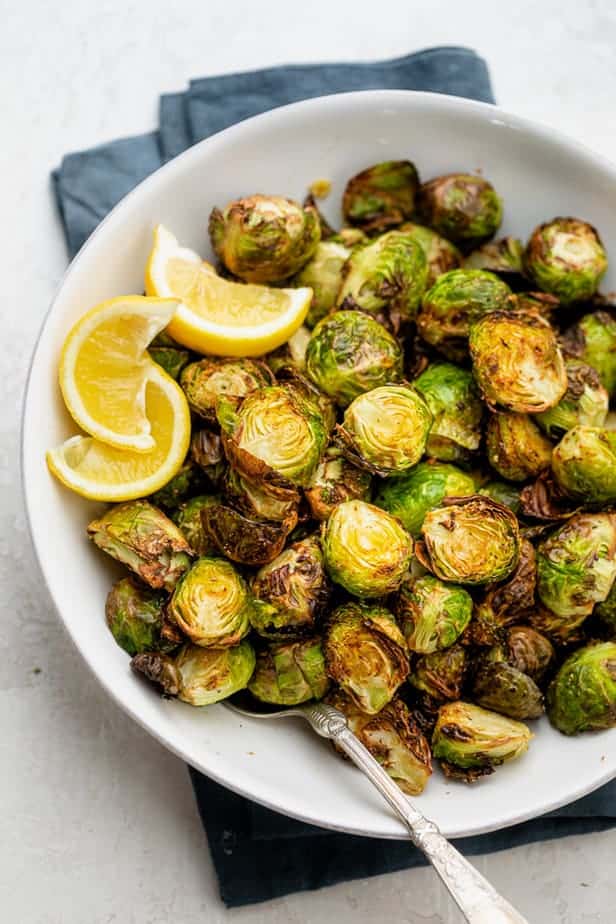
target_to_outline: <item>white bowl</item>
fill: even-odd
[[[152,175],[114,209],[72,263],[46,318],[33,358],[27,391],[23,431],[23,471],[30,527],[43,573],[60,616],[94,674],[125,711],[178,756],[226,786],[276,810],[321,826],[364,835],[395,838],[406,836],[401,825],[360,774],[340,759],[300,721],[290,720],[283,726],[242,719],[221,705],[199,709],[161,699],[129,670],[129,658],[116,644],[105,626],[103,605],[115,568],[85,538],[85,526],[98,509],[62,488],[45,468],[45,451],[76,431],[62,405],[56,378],[60,347],[70,326],[86,309],[111,296],[142,291],[144,267],[156,223],[163,222],[187,245],[208,256],[207,220],[211,207],[258,191],[302,198],[310,182],[323,177],[334,183],[325,211],[335,224],[345,180],[364,166],[387,159],[411,158],[424,178],[452,171],[482,171],[495,185],[505,202],[504,232],[526,237],[535,224],[559,214],[583,217],[599,228],[609,252],[616,256],[616,168],[568,139],[493,107],[446,96],[400,91],[372,91],[326,97],[281,108],[237,125],[197,145]],[[616,733],[607,732],[570,739],[558,734],[542,719],[527,755],[472,787],[449,783],[436,771],[419,804],[451,837],[486,832],[529,819],[584,795],[616,775]],[[607,289],[616,287],[616,274],[612,270],[605,282]]]

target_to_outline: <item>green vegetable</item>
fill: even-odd
[[[414,538],[419,537],[425,516],[428,511],[439,506],[445,496],[467,496],[475,493],[475,484],[471,476],[452,465],[436,462],[421,462],[409,472],[401,476],[389,478],[381,483],[375,498],[375,504],[399,519]]]
[[[589,504],[610,504],[616,502],[616,432],[605,429],[582,426],[576,426],[565,433],[561,441],[554,449],[552,463],[553,473],[561,489],[569,496]]]
[[[417,170],[411,162],[402,160],[383,162],[363,170],[348,181],[343,197],[342,209],[345,219],[351,224],[361,227],[369,233],[380,233],[403,222],[413,214],[416,194],[419,184]]]
[[[169,619],[197,646],[221,648],[236,645],[249,631],[253,605],[252,598],[245,582],[229,561],[219,558],[205,556],[198,559],[191,568],[178,582],[168,606]]]
[[[472,375],[469,371],[449,363],[437,362],[429,365],[426,369],[413,383],[416,388],[423,396],[433,416],[433,421],[426,448],[429,455],[436,459],[448,462],[467,461],[479,448],[481,437],[481,426],[483,415],[483,405]]]
[[[548,717],[553,725],[564,734],[572,735],[591,730],[598,730],[616,727],[616,642],[604,642],[591,644],[576,651],[565,661],[548,689],[547,698]]]
[[[525,258],[525,269],[538,287],[557,296],[563,304],[590,299],[595,293],[608,265],[607,255],[597,232],[590,224],[579,219],[567,217],[559,217],[538,226],[533,232],[526,247]]]
[[[126,577],[114,584],[107,597],[105,611],[107,624],[117,644],[131,655],[165,646],[161,636],[161,630],[163,623],[163,608],[165,601],[164,593],[142,586],[130,577]]]
[[[458,701],[442,705],[432,740],[432,751],[434,756],[462,769],[473,768],[493,768],[509,760],[516,759],[525,753],[533,736],[527,726],[522,723],[469,703]]]
[[[417,203],[417,212],[421,220],[442,235],[457,244],[476,245],[492,237],[502,222],[502,202],[491,184],[483,178],[471,174],[455,173],[434,178],[420,187]]]
[[[486,453],[491,466],[505,479],[516,482],[535,477],[551,465],[552,453],[552,446],[548,439],[543,435],[531,417],[525,414],[508,412],[490,415],[486,435]]]
[[[473,606],[472,598],[464,588],[451,584],[447,584],[430,575],[426,575],[404,582],[395,599],[394,612],[410,650],[422,654],[429,654],[438,650],[449,648],[465,630],[471,619]]]
[[[290,641],[277,643],[258,653],[255,670],[248,685],[249,692],[258,699],[269,704],[292,706],[314,699],[321,699],[325,694],[329,685],[329,679],[326,673],[321,640],[317,638],[310,638],[299,641]]]

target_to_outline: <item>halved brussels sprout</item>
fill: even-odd
[[[539,718],[544,713],[543,695],[533,679],[507,662],[495,662],[485,661],[480,666],[475,676],[472,689],[472,697],[479,706],[518,720]]]
[[[537,413],[556,406],[567,390],[567,375],[564,361],[553,330],[545,319],[536,314],[518,311],[497,311],[479,320],[472,326],[469,341],[474,374],[487,404],[494,409],[502,408],[520,413]]]
[[[246,639],[239,644],[229,648],[204,648],[189,644],[184,645],[177,655],[172,658],[159,652],[149,652],[136,655],[131,662],[131,667],[136,671],[143,674],[160,689],[163,695],[175,697],[193,706],[205,706],[221,701],[247,686],[255,666],[255,651]]]
[[[401,348],[397,341],[384,327],[371,317],[359,311],[338,311],[316,325],[307,349],[307,372],[312,381],[338,404],[344,407],[360,394],[380,385],[398,382],[402,379],[403,367],[403,356]]]
[[[607,631],[610,637],[616,639],[616,581],[605,600],[596,606],[595,611],[600,620],[602,625]]]
[[[433,416],[433,422],[429,435],[426,450],[429,455],[436,459],[448,462],[467,461],[479,447],[481,439],[481,425],[483,414],[483,405],[471,372],[449,363],[437,362],[429,365],[413,383],[424,398]]]
[[[533,231],[525,250],[525,268],[527,273],[541,289],[555,295],[565,304],[590,299],[595,293],[608,265],[607,255],[597,232],[590,224],[577,218],[559,217],[540,225]]]
[[[167,334],[163,331],[155,337],[148,347],[148,352],[154,362],[161,366],[171,377],[177,380],[184,366],[188,364],[191,356],[190,352],[182,347]]]
[[[297,498],[290,500],[273,496],[263,489],[258,482],[249,481],[241,475],[233,468],[229,467],[225,475],[223,486],[224,492],[228,500],[243,514],[249,518],[291,524],[290,529],[294,528],[297,518]]]
[[[342,205],[344,217],[350,224],[358,226],[370,233],[381,233],[389,228],[400,224],[411,216],[414,210],[415,198],[419,184],[418,174],[414,165],[408,160],[382,162],[365,169],[351,178],[346,185]]]
[[[460,173],[438,176],[420,187],[417,202],[417,213],[422,221],[456,244],[476,245],[492,237],[498,229],[502,220],[502,202],[490,182],[478,176]]]
[[[520,496],[520,491],[518,487],[504,482],[492,480],[486,483],[479,489],[478,493],[489,497],[501,504],[508,507],[517,515],[521,509]],[[457,492],[448,492],[452,494]]]
[[[158,509],[145,500],[137,500],[113,506],[100,518],[92,521],[87,528],[87,534],[98,547],[136,573],[146,584],[155,589],[173,590],[181,575],[190,567],[192,551],[185,538],[175,524]]]
[[[343,424],[336,427],[335,436],[336,443],[354,464],[371,472],[383,476],[404,472],[415,465],[423,455],[432,421],[432,415],[427,404],[419,392],[409,385],[383,385],[356,397],[346,409]]]
[[[115,583],[107,596],[105,610],[107,624],[117,644],[131,655],[164,647],[161,637],[161,630],[163,623],[163,610],[166,599],[166,595],[139,584],[131,577],[126,577]]]
[[[314,403],[293,387],[270,386],[248,395],[237,411],[220,401],[217,414],[221,425],[224,450],[231,465],[248,480],[257,481],[266,492],[292,500],[294,486],[307,486],[327,444],[328,434],[326,426]]]
[[[392,614],[385,607],[350,602],[335,609],[325,627],[323,647],[328,675],[345,690],[360,709],[371,715],[378,713],[393,697],[410,672],[407,646]]]
[[[190,457],[206,476],[215,488],[220,487],[226,468],[226,462],[222,446],[222,441],[219,434],[211,430],[204,428],[193,433],[191,440],[189,453]]]
[[[512,574],[503,582],[488,585],[476,599],[474,617],[470,627],[470,634],[472,642],[478,645],[492,645],[501,641],[504,628],[522,619],[526,619],[535,606],[536,568],[536,557],[534,547],[528,539],[522,538],[520,542],[519,560]]]
[[[531,678],[539,684],[555,660],[555,652],[554,647],[548,638],[530,626],[522,625],[515,625],[508,629],[506,637],[506,661]]]
[[[255,670],[247,688],[253,696],[260,700],[271,704],[292,706],[314,699],[321,699],[328,689],[329,681],[326,671],[321,639],[316,637],[297,641],[289,641],[271,645],[266,649],[258,653]]]
[[[340,689],[327,695],[326,701],[344,714],[351,730],[395,781],[402,791],[410,795],[419,795],[424,789],[432,772],[430,746],[425,736],[409,710],[401,699],[396,698],[386,705],[376,716],[368,714],[359,709],[352,699]]]
[[[215,547],[205,532],[202,521],[201,511],[212,504],[218,503],[220,499],[217,495],[198,495],[181,505],[173,514],[173,520],[183,533],[193,553],[198,556],[209,555],[215,551]]]
[[[475,493],[475,483],[471,476],[452,465],[428,461],[421,462],[410,471],[402,476],[389,478],[381,483],[375,498],[375,504],[399,519],[414,538],[418,538],[426,513],[440,505],[445,496],[467,496]]]
[[[261,635],[268,638],[281,639],[296,637],[312,633],[328,602],[331,589],[325,570],[320,544],[317,536],[310,536],[292,544],[278,555],[274,560],[260,569],[252,581],[252,592],[262,605],[256,607],[251,617],[252,626]]]
[[[191,459],[187,459],[175,476],[165,485],[157,491],[150,495],[148,499],[154,506],[163,508],[167,512],[174,510],[192,494],[201,487],[204,481],[203,472]]]
[[[562,339],[564,349],[568,355],[578,358],[592,367],[596,370],[603,385],[612,397],[616,392],[616,319],[609,312],[600,310],[583,316],[580,321],[567,331]]]
[[[354,248],[344,267],[342,283],[337,296],[337,304],[346,309],[358,309],[372,313],[387,311],[394,318],[406,320],[414,319],[427,283],[428,273],[427,261],[423,250],[413,237],[401,231],[390,231],[366,245]]]
[[[319,521],[327,520],[335,506],[347,500],[356,499],[367,501],[370,497],[372,480],[369,472],[362,470],[348,461],[337,447],[330,446],[326,451],[315,471],[310,484],[304,493],[313,517]]]
[[[438,577],[443,580],[470,585],[479,585],[504,579],[513,572],[519,560],[520,538],[517,519],[510,509],[480,494],[467,497],[445,499],[444,505],[427,513],[422,526],[423,543],[416,546],[416,553],[422,563]]]
[[[526,725],[502,715],[462,701],[444,704],[439,711],[439,715],[432,741],[433,756],[463,769],[472,768],[493,768],[505,762],[522,756],[526,751],[533,735]]]
[[[450,647],[464,631],[471,620],[473,604],[470,594],[462,587],[445,583],[430,575],[426,575],[404,582],[395,598],[394,612],[410,651],[426,654]]]
[[[576,426],[565,434],[553,451],[552,466],[554,475],[559,486],[568,496],[582,501],[588,504],[610,504],[616,502],[616,432],[605,429],[582,426]]]
[[[523,266],[524,246],[520,240],[510,236],[497,240],[489,242],[470,253],[464,261],[464,268],[487,270],[505,278],[523,276]]]
[[[562,733],[572,735],[591,730],[600,730],[616,727],[616,642],[593,643],[576,651],[564,662],[547,691],[547,709],[550,722]]]
[[[168,606],[168,617],[196,646],[221,648],[235,645],[248,633],[253,606],[252,598],[245,582],[230,562],[220,558],[204,556],[198,559],[177,584]]]
[[[525,414],[506,412],[491,415],[488,421],[486,436],[486,453],[491,466],[504,478],[510,481],[524,481],[537,475],[550,466],[552,455],[552,444],[541,432],[531,417]]]
[[[409,566],[413,550],[413,541],[398,520],[379,508],[359,500],[351,500],[340,504],[333,510],[323,529],[322,547],[327,570],[333,581],[342,586],[350,593],[362,598],[378,597],[394,591],[398,588]]]
[[[616,578],[616,514],[606,513],[581,513],[572,517],[537,547],[537,589],[540,600],[551,611],[561,617],[590,615],[595,604],[605,600]]]
[[[409,683],[415,688],[429,695],[433,700],[442,701],[460,699],[466,677],[468,664],[468,659],[466,650],[463,646],[455,644],[450,647],[442,650],[438,650],[420,657],[416,662],[409,677]]]
[[[609,395],[601,383],[600,377],[594,368],[576,359],[567,359],[565,363],[566,367],[568,385],[566,393],[556,406],[535,416],[536,422],[552,439],[561,439],[567,431],[577,426],[602,427],[605,422],[609,408]]]
[[[300,372],[305,371],[306,361],[306,353],[311,334],[309,327],[304,324],[300,326],[287,342],[271,353],[267,354],[265,359],[269,367],[277,377],[282,370],[294,369]]]
[[[302,372],[298,369],[288,365],[279,369],[277,373],[277,379],[279,384],[301,396],[304,400],[311,404],[319,416],[327,434],[331,434],[335,425],[337,417],[336,407],[331,398],[326,395]]]
[[[246,516],[224,503],[215,503],[204,508],[201,515],[204,529],[208,537],[218,551],[234,562],[250,566],[259,566],[271,562],[283,549],[288,536],[297,523],[297,515],[295,511],[285,520],[281,522],[267,521]]]
[[[327,240],[319,243],[312,258],[292,281],[292,286],[312,288],[313,294],[310,308],[305,323],[310,330],[333,309],[341,286],[343,275],[343,268],[351,253],[351,248],[334,240]]]
[[[217,208],[212,209],[209,220],[209,233],[213,248],[225,267],[233,274],[246,282],[257,283],[270,283],[279,282],[298,272],[313,254],[320,239],[320,226],[318,216],[315,210],[283,197],[255,195],[232,202],[222,211]]]
[[[453,269],[460,267],[462,262],[462,256],[455,245],[432,229],[412,222],[406,222],[397,229],[411,237],[422,249],[426,258],[428,267],[427,287],[432,286],[441,275]]]
[[[217,402],[220,396],[240,399],[254,391],[274,383],[274,377],[269,367],[263,362],[251,359],[219,358],[210,358],[206,357],[186,366],[181,374],[180,383],[192,411],[210,423],[215,423]]]
[[[464,360],[467,353],[467,340],[471,325],[484,315],[507,307],[511,291],[508,285],[494,274],[481,270],[457,269],[443,274],[425,294],[417,319],[418,332],[423,339],[453,360]]]

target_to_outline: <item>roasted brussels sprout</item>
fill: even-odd
[[[562,339],[563,347],[567,354],[583,361],[596,370],[603,385],[611,396],[616,395],[616,318],[606,311],[601,310],[583,316],[577,324],[569,328]]]
[[[536,558],[534,547],[530,541],[524,538],[520,542],[520,552],[518,562],[512,574],[503,582],[488,585],[481,594],[477,595],[473,620],[469,629],[470,640],[477,645],[492,645],[502,640],[504,627],[509,626],[521,619],[526,619],[535,608]]]
[[[427,287],[431,287],[442,274],[459,267],[462,262],[462,256],[455,245],[430,228],[410,222],[406,222],[397,229],[411,237],[422,249],[426,258],[428,267]]]
[[[287,641],[272,645],[257,654],[256,668],[248,685],[249,692],[259,700],[271,704],[292,706],[314,699],[321,699],[328,689],[329,681],[325,668],[325,662],[320,638],[309,638],[299,641]]]
[[[559,217],[540,225],[533,231],[525,250],[525,270],[539,288],[558,297],[562,303],[566,304],[590,299],[595,293],[608,265],[607,256],[597,232],[591,225],[577,218]]]
[[[491,415],[488,421],[486,436],[486,453],[491,466],[505,479],[516,482],[523,481],[536,476],[550,465],[552,454],[552,444],[541,432],[531,417],[525,414],[506,412]]]
[[[564,361],[553,330],[547,321],[538,315],[529,312],[496,311],[473,324],[469,339],[469,345],[473,366],[473,372],[487,404],[494,409],[505,409],[520,413],[539,413],[557,405],[567,390],[567,375]]]
[[[222,446],[222,441],[220,435],[212,430],[205,428],[194,432],[191,440],[189,454],[191,459],[195,462],[207,477],[210,483],[216,488],[220,486],[226,469],[226,462]]]
[[[555,478],[561,489],[570,497],[592,504],[611,504],[616,502],[616,432],[605,429],[582,426],[577,426],[567,432],[554,450],[552,460],[552,467]]]
[[[417,544],[416,553],[422,563],[440,579],[468,585],[479,585],[504,579],[513,572],[519,560],[520,538],[517,519],[509,509],[487,497],[479,495],[446,499],[444,505],[427,513],[422,526],[423,543]]]
[[[305,636],[312,633],[329,599],[331,588],[325,570],[320,544],[317,537],[311,536],[292,544],[271,562],[260,569],[252,581],[252,592],[261,604],[256,607],[251,617],[252,626],[262,636],[274,639],[282,639]]]
[[[417,319],[418,332],[423,339],[451,359],[463,361],[467,354],[467,340],[471,325],[484,315],[507,307],[511,291],[508,285],[494,274],[481,270],[457,269],[443,274],[425,294]]]
[[[168,606],[168,617],[196,646],[221,648],[235,645],[246,635],[250,627],[249,618],[252,614],[253,604],[252,598],[245,582],[230,562],[220,558],[204,556],[198,559],[177,584]]]
[[[468,662],[467,651],[463,646],[455,644],[450,647],[442,650],[438,650],[420,657],[416,662],[409,677],[409,683],[416,689],[421,691],[437,701],[455,700],[460,698],[466,677]]]
[[[324,525],[322,545],[326,567],[330,577],[349,592],[361,598],[378,597],[394,591],[398,588],[409,566],[413,550],[413,541],[398,520],[379,508],[359,500],[351,500],[337,505]]]
[[[213,248],[224,265],[231,273],[247,282],[256,283],[275,283],[286,279],[297,272],[312,256],[320,239],[320,226],[317,212],[310,207],[304,208],[297,202],[283,197],[255,195],[232,202],[222,211],[217,208],[212,209],[209,220],[209,232]]]
[[[261,566],[274,560],[281,552],[289,534],[296,525],[297,516],[295,512],[282,522],[267,521],[246,516],[224,503],[214,503],[203,509],[201,514],[203,526],[207,536],[219,552],[234,562],[250,566]]]
[[[294,387],[270,386],[248,395],[237,411],[220,401],[217,414],[221,425],[224,450],[231,465],[248,480],[258,481],[264,490],[274,495],[291,499],[294,486],[308,485],[327,442],[328,435],[326,426],[314,403],[308,400]]]
[[[345,690],[360,709],[371,715],[378,713],[393,697],[409,673],[408,648],[392,614],[385,607],[349,602],[336,609],[325,626],[323,647],[328,675]]]
[[[616,583],[615,581],[606,599],[595,607],[595,612],[602,625],[607,631],[610,637],[616,640]]]
[[[518,720],[539,718],[544,713],[543,695],[533,679],[507,662],[491,662],[487,661],[481,664],[475,675],[472,690],[472,698],[479,706]]]
[[[417,212],[421,220],[454,243],[475,246],[493,236],[500,226],[502,219],[502,203],[492,185],[486,180],[478,176],[460,173],[436,177],[420,187],[417,200]]]
[[[192,460],[187,459],[175,476],[165,485],[147,498],[154,506],[163,508],[167,512],[174,510],[192,494],[202,486],[203,480],[203,473]]]
[[[359,395],[381,385],[398,382],[402,379],[403,357],[401,348],[397,341],[384,327],[371,317],[359,311],[339,311],[320,322],[315,328],[307,349],[307,373],[311,380],[339,405],[344,407]]]
[[[132,577],[126,577],[114,584],[106,599],[105,613],[107,624],[117,644],[131,655],[164,647],[161,632],[163,621],[163,609],[166,598],[165,594],[139,584]]]
[[[344,713],[351,730],[395,781],[402,791],[410,795],[418,795],[423,791],[432,772],[430,746],[424,734],[407,707],[399,697],[389,703],[376,715],[367,714],[358,708],[354,701],[342,690],[335,690],[327,696],[327,702]]]
[[[238,510],[248,518],[266,520],[276,523],[286,522],[290,529],[294,528],[297,518],[297,498],[288,499],[276,497],[263,490],[259,483],[249,481],[230,466],[226,471],[223,483],[224,492],[226,496]]]
[[[533,628],[545,635],[556,645],[569,646],[573,644],[580,644],[584,638],[584,624],[587,617],[587,613],[562,616],[558,615],[539,603],[535,608],[528,613],[526,618]]]
[[[419,184],[418,174],[414,165],[408,160],[379,163],[360,172],[348,181],[343,197],[342,207],[345,220],[352,224],[360,227],[369,233],[380,233],[410,218],[414,210],[415,198]]]
[[[149,652],[136,655],[131,662],[131,667],[136,671],[143,674],[160,689],[164,695],[175,697],[193,706],[205,706],[221,701],[247,686],[255,666],[255,652],[248,640],[243,640],[240,644],[229,648],[204,648],[189,644],[184,645],[177,655],[173,658],[159,652]]]
[[[535,416],[536,421],[551,438],[560,439],[569,430],[576,426],[603,427],[609,408],[609,395],[603,386],[596,370],[587,364],[574,359],[567,359],[566,366],[568,385],[566,393],[556,406]]]
[[[311,259],[293,279],[292,284],[299,287],[310,287],[313,291],[311,305],[305,322],[308,328],[312,329],[317,323],[331,311],[335,304],[341,286],[343,275],[343,267],[351,253],[351,248],[334,240],[327,240],[319,243]]]
[[[547,709],[550,722],[562,733],[572,735],[591,730],[599,730],[616,727],[616,642],[593,643],[576,651],[564,662],[547,691]]]
[[[533,736],[529,728],[524,724],[467,702],[458,701],[444,704],[441,708],[432,741],[433,756],[462,769],[475,768],[493,768],[509,760],[517,758],[525,753]]]
[[[430,461],[419,463],[409,472],[399,477],[389,478],[381,483],[375,498],[375,504],[399,519],[415,539],[419,537],[425,516],[428,511],[439,506],[445,496],[467,496],[475,493],[475,483],[471,476],[452,465]]]
[[[201,514],[202,510],[212,504],[218,503],[220,499],[215,495],[198,495],[181,505],[174,513],[172,518],[185,537],[193,553],[198,556],[209,555],[215,551],[215,547],[204,531]]]
[[[481,425],[483,414],[483,407],[480,396],[472,375],[469,371],[449,363],[437,362],[429,365],[413,383],[417,389],[423,396],[433,416],[433,422],[429,435],[426,450],[429,455],[436,459],[448,462],[467,461],[479,447],[481,436]]]
[[[590,615],[595,604],[605,600],[616,578],[616,513],[581,513],[574,516],[542,542],[537,549],[537,589],[540,600],[546,607],[558,616],[564,617]]]
[[[479,489],[478,493],[489,497],[501,504],[508,507],[517,515],[520,510],[520,491],[516,486],[503,482],[494,480],[486,483]],[[449,492],[453,494],[458,492]]]
[[[466,628],[472,616],[473,602],[471,596],[464,588],[451,584],[446,584],[431,575],[425,575],[403,583],[395,598],[394,612],[409,649],[420,654],[429,654],[438,650],[449,648],[458,638]]]
[[[428,273],[427,261],[423,250],[413,237],[401,231],[391,231],[366,245],[355,248],[344,266],[342,284],[338,293],[337,304],[346,309],[358,309],[372,313],[387,311],[392,319],[407,320],[414,319],[427,283]]]
[[[554,647],[548,638],[530,626],[524,625],[513,625],[507,631],[505,646],[505,659],[508,663],[533,679],[536,683],[540,683],[555,659]]]
[[[432,415],[426,402],[418,391],[406,384],[380,386],[355,398],[345,411],[343,424],[336,427],[335,441],[350,461],[374,474],[385,476],[403,472],[414,466],[423,455],[432,422]]]
[[[181,374],[180,383],[192,411],[210,423],[215,423],[217,402],[220,396],[231,398],[242,398],[254,391],[274,383],[272,372],[266,364],[252,359],[204,358],[186,366]]]
[[[177,380],[184,366],[188,364],[191,355],[189,351],[184,348],[163,331],[155,337],[148,347],[148,351],[153,361],[159,365],[173,378]]]
[[[306,351],[312,333],[307,325],[302,325],[283,345],[265,357],[269,367],[277,376],[283,371],[293,369],[303,373],[306,366]]]
[[[337,447],[330,446],[326,451],[304,493],[313,517],[319,521],[327,520],[335,506],[347,500],[357,499],[366,501],[370,499],[371,487],[371,478],[370,473],[355,466],[345,458]]]
[[[524,246],[519,239],[509,236],[485,244],[470,253],[464,261],[464,267],[470,269],[480,269],[489,271],[505,278],[523,276],[523,266]]]
[[[190,566],[191,549],[185,538],[176,525],[159,510],[147,501],[137,500],[113,506],[100,518],[92,521],[87,528],[88,535],[98,547],[136,573],[146,584],[155,589],[172,590],[181,576]]]

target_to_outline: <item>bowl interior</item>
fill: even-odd
[[[208,256],[207,217],[211,208],[239,196],[263,191],[302,198],[310,182],[322,177],[332,181],[332,192],[322,209],[335,225],[339,220],[339,204],[346,179],[361,168],[384,159],[411,158],[424,178],[455,170],[479,171],[492,181],[506,202],[503,232],[526,237],[535,224],[559,214],[580,216],[597,225],[609,252],[616,255],[616,169],[583,148],[492,107],[431,94],[379,91],[342,95],[293,105],[244,122],[193,148],[145,181],[112,212],[74,261],[48,314],[36,349],[27,392],[23,433],[23,464],[28,513],[40,563],[55,604],[75,642],[101,683],[138,722],[186,761],[226,785],[280,811],[328,827],[373,836],[404,837],[403,829],[360,774],[330,753],[330,747],[294,719],[283,727],[244,719],[221,706],[198,709],[162,700],[130,672],[128,658],[115,644],[103,621],[105,596],[116,569],[85,538],[84,527],[99,509],[64,490],[46,471],[44,451],[76,431],[62,405],[57,384],[57,364],[61,344],[74,319],[97,302],[116,295],[142,291],[144,267],[154,226],[161,221],[185,244]],[[584,794],[616,774],[615,734],[610,732],[567,739],[540,721],[528,755],[474,787],[448,783],[437,771],[419,804],[451,836],[487,831],[533,817]],[[616,275],[610,270],[604,289],[616,287]]]

